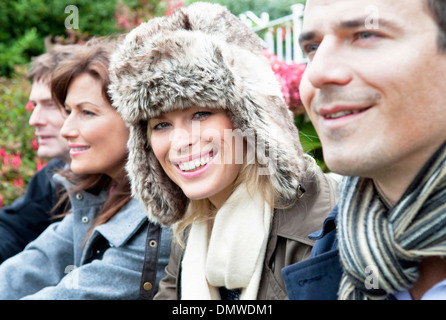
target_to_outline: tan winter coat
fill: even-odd
[[[314,241],[309,239],[307,235],[320,229],[324,220],[336,203],[337,199],[337,181],[332,176],[324,174],[318,169],[315,176],[303,181],[306,191],[301,199],[299,199],[293,207],[283,210],[275,210],[274,216],[270,233],[257,300],[281,300],[288,299],[284,283],[281,274],[281,268],[309,258]],[[159,283],[159,290],[154,299],[161,300],[173,300],[180,299],[180,284],[178,276],[181,272],[181,263],[184,250],[178,243],[174,241],[169,262],[166,268],[166,277]]]

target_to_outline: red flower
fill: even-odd
[[[38,150],[39,146],[37,141],[35,137],[33,137],[31,142],[31,146],[33,150]]]
[[[299,88],[303,73],[304,73],[306,66],[305,64],[298,64],[293,62],[289,64],[283,61],[279,61],[276,55],[265,49],[263,53],[265,57],[267,57],[276,76],[278,80],[281,85],[281,90],[286,103],[291,109],[298,108],[301,104],[299,90]]]
[[[45,167],[47,163],[45,162],[47,161],[43,161],[40,159],[38,159],[36,167],[36,171],[38,171]]]
[[[9,157],[5,152],[5,155],[3,157],[3,166],[8,166],[9,164]]]
[[[4,205],[4,201],[2,196],[0,193],[0,207],[1,209]]]
[[[14,179],[13,184],[16,187],[20,187],[24,185],[24,182],[22,177],[17,178],[19,179]]]
[[[29,102],[26,104],[25,110],[29,112],[32,112],[34,110],[34,106],[32,102],[31,101],[27,101]]]
[[[21,164],[21,158],[19,154],[13,154],[13,159],[12,157],[11,163],[12,167],[16,170],[18,170]]]
[[[183,6],[183,4],[182,0],[179,0],[175,5],[172,0],[170,0],[168,4],[168,9],[165,14],[165,16],[170,16],[173,12],[175,8],[178,8]]]
[[[6,152],[5,148],[1,148],[0,151],[0,157],[5,157],[6,156]]]

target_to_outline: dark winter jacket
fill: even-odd
[[[11,205],[0,208],[0,263],[12,256],[23,250],[24,247],[42,233],[52,222],[57,221],[51,217],[60,213],[67,208],[63,205],[52,213],[51,210],[57,201],[56,194],[56,187],[51,180],[53,173],[64,167],[64,163],[61,160],[53,159],[41,170],[35,174],[28,184],[26,194],[16,200]]]
[[[285,283],[289,299],[294,300],[337,300],[337,293],[342,274],[342,269],[339,258],[339,254],[336,235],[336,218],[338,210],[336,206],[325,220],[323,226],[322,230],[311,234],[310,238],[316,241],[309,259],[286,267],[282,271],[283,278]]]

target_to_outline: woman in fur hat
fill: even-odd
[[[78,47],[72,56],[62,61],[53,74],[51,85],[53,98],[68,113],[60,133],[68,141],[71,159],[70,169],[53,177],[64,186],[70,199],[71,209],[62,220],[51,225],[34,241],[27,246],[24,251],[4,262],[0,267],[0,299],[138,299],[140,295],[140,286],[143,269],[151,272],[151,291],[145,283],[141,291],[147,297],[153,297],[158,282],[164,275],[164,268],[167,263],[170,251],[170,233],[158,224],[149,221],[139,201],[131,197],[130,186],[124,167],[127,155],[127,142],[129,130],[123,120],[112,106],[107,91],[109,80],[108,70],[110,54],[115,47],[112,43],[100,41]],[[151,240],[160,238],[153,253],[145,257],[150,261],[144,265],[147,239]]]
[[[304,154],[292,116],[283,100],[279,86],[267,60],[263,55],[259,38],[221,5],[196,3],[169,16],[153,19],[130,32],[113,56],[110,67],[111,79],[110,92],[114,105],[130,128],[128,170],[134,195],[141,199],[150,218],[166,225],[174,225],[177,238],[173,245],[166,276],[161,282],[156,299],[287,299],[281,272],[283,267],[309,257],[313,242],[307,235],[320,229],[323,221],[336,201],[336,181],[321,172],[312,159]]]

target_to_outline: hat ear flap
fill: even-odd
[[[151,165],[151,171],[147,174],[144,186],[150,195],[145,201],[153,211],[150,213],[157,217],[158,222],[164,225],[170,225],[182,219],[186,211],[189,200],[185,195],[180,187],[173,182],[167,175],[161,166],[152,149],[148,150],[148,161]]]

